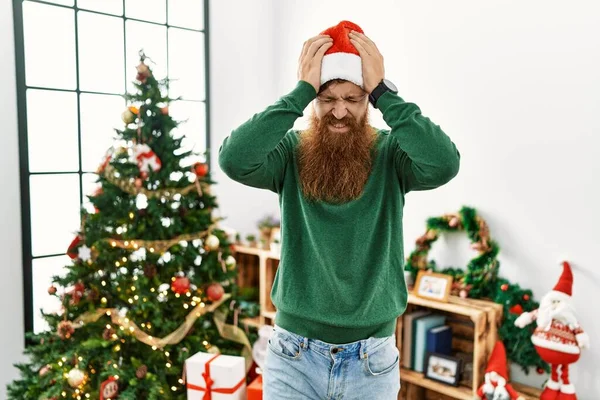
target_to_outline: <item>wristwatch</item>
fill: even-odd
[[[369,95],[369,100],[372,105],[376,108],[377,99],[386,92],[398,93],[396,86],[390,81],[384,78],[375,88]]]

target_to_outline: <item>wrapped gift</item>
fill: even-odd
[[[241,357],[200,352],[187,359],[185,364],[186,374],[187,400],[247,400],[246,387],[246,382],[245,359]]]
[[[248,400],[262,400],[262,375],[258,375],[255,380],[249,385],[248,386],[247,390]]]

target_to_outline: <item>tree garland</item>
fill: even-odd
[[[427,231],[416,240],[416,249],[409,255],[404,269],[410,272],[414,281],[419,270],[428,270],[453,276],[452,294],[477,299],[487,299],[503,305],[504,309],[502,322],[498,332],[507,350],[507,358],[520,366],[528,374],[530,367],[536,367],[538,373],[548,371],[548,367],[539,357],[530,339],[534,328],[533,324],[527,329],[520,329],[514,326],[515,319],[525,311],[531,311],[538,308],[538,303],[534,301],[531,290],[522,288],[498,276],[500,263],[497,258],[499,247],[491,238],[487,223],[481,218],[473,208],[463,207],[459,213],[451,213],[427,219]],[[446,267],[440,269],[435,260],[428,260],[428,254],[432,245],[443,232],[465,232],[471,242],[471,248],[480,254],[470,260],[465,268]]]

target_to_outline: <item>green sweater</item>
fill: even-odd
[[[310,202],[305,199],[299,185],[296,150],[301,133],[292,129],[294,123],[317,95],[314,86],[300,80],[294,90],[245,122],[224,139],[219,151],[219,165],[228,177],[245,185],[270,190],[278,194],[281,213],[281,257],[270,296],[277,310],[275,324],[303,336],[331,343],[342,344],[372,337],[391,336],[395,331],[397,317],[403,313],[407,304],[407,291],[403,273],[404,256],[403,243],[403,217],[404,195],[410,191],[432,189],[447,183],[458,173],[460,155],[455,145],[441,129],[422,114],[418,107],[389,92],[379,98],[377,105],[391,130],[378,130],[377,151],[372,170],[361,196],[349,202],[335,205],[324,202]]]

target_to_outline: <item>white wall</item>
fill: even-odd
[[[525,287],[532,288],[537,299],[553,287],[561,271],[557,262],[566,255],[573,262],[575,279],[574,302],[581,324],[591,336],[593,347],[582,355],[581,360],[570,369],[581,400],[600,398],[600,381],[593,377],[600,375],[600,346],[595,339],[600,337],[600,324],[590,300],[600,287],[595,248],[598,238],[600,191],[593,183],[600,173],[600,135],[596,115],[600,109],[600,50],[600,3],[592,1],[555,2],[541,1],[438,1],[344,0],[328,1],[289,0],[273,2],[274,13],[266,5],[241,6],[242,2],[213,3],[212,36],[215,45],[223,40],[247,61],[231,65],[232,55],[212,46],[213,151],[230,129],[292,88],[296,81],[297,60],[303,41],[345,18],[358,23],[377,44],[385,58],[387,77],[396,83],[405,99],[416,103],[454,139],[462,154],[461,172],[455,180],[437,191],[409,194],[405,211],[405,248],[407,255],[414,247],[414,239],[423,233],[426,218],[457,210],[463,205],[475,206],[491,226],[492,236],[501,244],[501,274]],[[221,205],[233,228],[252,231],[256,214],[277,209],[275,196],[220,179]],[[464,265],[471,256],[466,238],[442,238],[430,254],[434,259],[454,265]],[[514,379],[538,384],[546,378],[533,372],[528,378],[514,370]],[[236,20],[221,28],[217,26],[226,14]],[[243,19],[230,14],[233,5],[242,8]],[[382,126],[381,115],[376,111],[372,113],[374,125]],[[274,47],[264,35],[273,32]],[[234,36],[243,31],[246,40],[240,41]],[[274,72],[274,83],[265,78]]]
[[[266,213],[279,214],[276,194],[247,187],[231,180],[218,167],[218,150],[224,138],[230,134],[232,130],[277,99],[278,95],[275,90],[276,82],[274,75],[277,65],[274,56],[275,36],[279,34],[274,31],[274,0],[255,0],[251,1],[227,0],[210,1],[211,73],[211,138],[212,164],[213,178],[218,182],[214,187],[220,207],[220,214],[227,219],[221,224],[234,228],[245,236],[249,233],[257,233],[257,220]]]
[[[17,112],[13,19],[12,0],[0,0],[0,89],[0,112],[2,124],[2,144],[0,148],[0,181],[2,185],[2,194],[0,198],[0,267],[2,274],[0,281],[0,302],[2,309],[0,316],[0,374],[0,399],[5,398],[6,384],[17,377],[17,371],[12,364],[23,359],[24,336],[23,309],[20,205]]]
[[[591,300],[600,288],[597,252],[600,191],[594,183],[600,174],[598,113],[600,109],[600,3],[592,1],[555,2],[541,1],[435,1],[349,0],[327,1],[287,0],[275,4],[277,93],[283,92],[295,82],[298,55],[304,40],[345,19],[358,23],[376,43],[384,56],[387,75],[400,89],[400,96],[419,105],[424,113],[441,126],[454,140],[462,154],[461,171],[456,179],[437,191],[409,194],[405,211],[405,249],[407,254],[414,249],[414,239],[424,232],[425,218],[457,210],[463,205],[475,206],[490,224],[492,236],[501,244],[501,273],[522,286],[532,288],[537,298],[552,288],[561,272],[557,261],[566,254],[574,264],[574,303],[581,323],[591,337],[592,347],[571,370],[580,400],[600,398],[600,354],[600,322]],[[467,239],[441,239],[430,255],[440,262],[462,260],[462,266],[472,255],[466,249],[457,257],[449,254],[456,243],[467,249]],[[527,379],[516,373],[515,379],[537,382],[544,379],[534,372]],[[373,120],[380,127],[381,115],[375,111]]]

